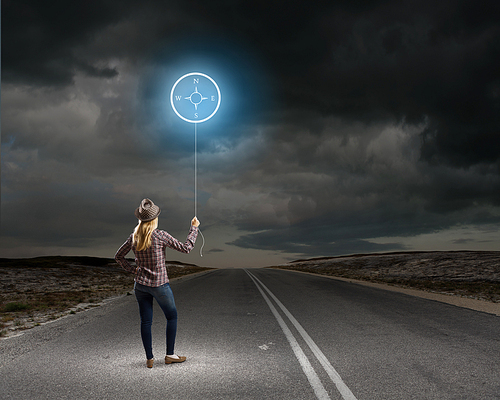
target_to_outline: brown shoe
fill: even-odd
[[[152,359],[148,359],[147,362],[147,368],[152,368],[154,363],[154,358]]]
[[[186,357],[184,356],[177,356],[180,358],[174,358],[166,356],[165,357],[165,364],[178,363],[184,362],[186,359]]]

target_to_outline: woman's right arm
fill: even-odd
[[[132,248],[132,236],[134,235],[130,235],[126,242],[120,247],[115,255],[115,259],[118,264],[124,269],[129,272],[134,273],[136,272],[136,267],[131,265],[126,259],[125,256],[129,253]]]
[[[178,240],[166,232],[161,230],[157,230],[159,236],[164,242],[166,246],[170,248],[178,251],[184,253],[189,253],[194,247],[198,233],[198,228],[200,223],[196,216],[192,220],[190,230],[187,237],[186,242],[183,243]]]

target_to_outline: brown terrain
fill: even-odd
[[[117,265],[114,259],[87,257],[42,257],[27,259],[0,259],[0,337],[4,338],[17,334],[21,331],[59,318],[69,314],[73,314],[97,306],[106,298],[132,294],[134,276]],[[167,263],[169,279],[210,269],[190,264],[184,264],[173,261]]]
[[[107,298],[132,294],[133,275],[120,268],[113,259],[86,257],[41,257],[29,259],[0,259],[0,337],[7,337],[41,324],[97,306]],[[393,287],[418,289],[420,293],[446,294],[459,299],[473,299],[499,307],[500,303],[500,251],[458,251],[454,252],[409,252],[328,257],[300,260],[271,267],[325,275],[332,277],[387,285]],[[167,266],[170,279],[207,270],[207,268],[170,261]]]
[[[404,252],[333,257],[326,257],[294,261],[286,264],[270,267],[325,275],[335,277],[385,284],[436,293],[465,297],[495,303],[500,303],[500,251],[446,251],[444,252]]]

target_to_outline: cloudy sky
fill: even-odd
[[[496,0],[291,1],[185,0],[75,0],[71,1],[2,0],[1,165],[1,225],[0,256],[85,255],[112,257],[137,223],[133,211],[146,196],[161,207],[160,227],[184,242],[194,210],[194,126],[176,117],[169,105],[169,93],[177,78],[195,70],[210,75],[219,85],[222,95],[221,107],[213,119],[197,125],[198,169],[198,215],[206,242],[201,259],[198,246],[189,256],[168,251],[167,258],[216,267],[265,266],[300,258],[358,253],[409,250],[500,249],[500,3]]]

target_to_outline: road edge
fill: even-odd
[[[63,315],[57,318],[42,322],[37,325],[24,329],[13,332],[12,334],[0,337],[0,344],[7,340],[22,336],[26,333],[30,332],[41,326],[49,325],[54,323],[97,308],[100,308],[105,305],[134,294],[134,290],[132,285],[131,289],[123,294],[107,297],[96,303],[81,303],[64,311]],[[174,283],[180,281],[184,281],[210,273],[217,270],[217,268],[213,268],[208,270],[193,273],[174,278],[169,278],[169,282]],[[71,310],[78,309],[78,312],[72,314]]]
[[[327,278],[341,281],[375,288],[390,291],[397,292],[412,296],[440,302],[460,307],[495,315],[500,317],[500,303],[495,303],[447,294],[436,293],[415,289],[404,288],[386,284],[371,282],[349,278],[338,277],[334,276],[294,270],[283,268],[272,268],[286,271],[305,274]]]

